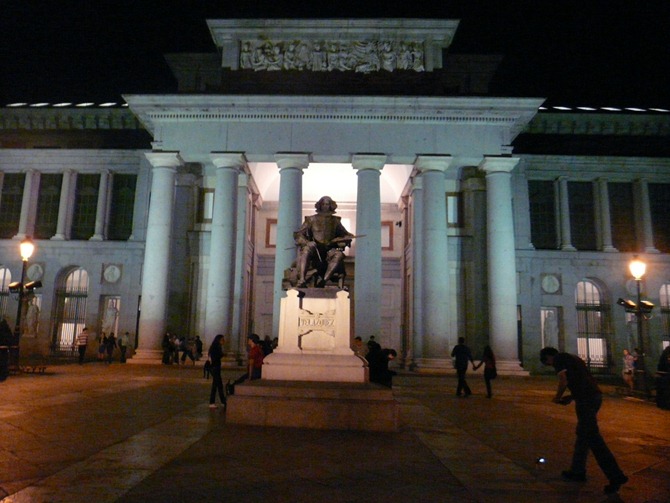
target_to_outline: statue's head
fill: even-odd
[[[315,206],[317,213],[336,213],[337,203],[328,196],[324,196],[318,200],[315,204]]]

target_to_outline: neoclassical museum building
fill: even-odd
[[[284,271],[297,259],[293,235],[321,196],[331,196],[345,227],[356,236],[345,260],[351,307],[351,338],[375,336],[382,346],[397,349],[401,366],[416,372],[451,369],[450,350],[462,335],[477,357],[488,343],[493,348],[503,373],[539,372],[538,352],[545,344],[582,355],[598,373],[620,374],[622,350],[641,346],[653,363],[670,340],[670,111],[662,109],[543,108],[543,97],[491,97],[487,89],[500,61],[499,56],[448,54],[459,21],[415,19],[332,20],[207,20],[213,41],[211,53],[165,55],[179,85],[175,94],[123,95],[125,103],[81,103],[3,104],[0,110],[0,312],[13,328],[19,304],[8,286],[22,277],[19,243],[30,236],[36,251],[26,264],[26,281],[41,281],[42,286],[23,295],[20,355],[72,355],[73,338],[86,325],[94,339],[104,332],[129,333],[135,349],[131,361],[161,361],[161,341],[166,332],[203,338],[206,348],[217,333],[226,334],[227,364],[236,366],[244,357],[247,334],[277,337]],[[618,299],[652,302],[655,307],[641,319],[617,303]],[[628,269],[635,256],[647,264],[646,273],[637,281]]]

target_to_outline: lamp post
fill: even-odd
[[[645,353],[643,331],[643,309],[641,299],[641,281],[646,271],[646,264],[637,258],[634,258],[629,265],[629,269],[636,282],[637,300],[635,311],[637,320],[638,344],[639,352],[637,356],[637,371],[641,373],[642,376],[644,389],[647,390],[646,371],[644,357]]]
[[[30,238],[26,238],[19,244],[21,259],[22,257],[22,269],[20,283],[18,286],[18,304],[15,328],[12,344],[14,351],[14,355],[12,355],[16,365],[18,365],[19,348],[19,344],[21,332],[21,323],[22,309],[25,286],[26,273],[28,261],[32,255],[35,248],[34,244]]]

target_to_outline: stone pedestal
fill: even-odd
[[[261,380],[247,382],[235,388],[235,395],[229,396],[226,417],[227,422],[250,425],[331,429],[384,431],[398,431],[398,406],[390,388],[369,383],[367,363],[350,349],[350,301],[348,292],[332,289],[290,289],[281,302],[278,348],[264,359]]]
[[[226,422],[259,426],[269,426],[394,432],[398,431],[399,419],[399,407],[393,397],[392,390],[376,384],[292,381],[268,381],[264,379],[237,386],[234,395],[229,396],[226,417]]]
[[[286,297],[281,300],[280,322],[278,347],[264,359],[262,374],[264,380],[341,382],[364,383],[368,381],[368,369],[365,361],[354,354],[350,347],[350,301],[348,292],[334,289],[305,288],[288,290]]]

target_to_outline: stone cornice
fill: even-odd
[[[573,135],[591,135],[602,136],[606,135],[625,136],[670,136],[670,114],[616,113],[547,113],[543,112],[536,115],[524,132],[528,134]]]
[[[125,95],[125,99],[134,113],[152,134],[160,123],[185,122],[268,122],[285,123],[300,122],[355,123],[444,124],[478,124],[509,128],[512,139],[522,130],[537,112],[542,99],[534,98],[505,98],[359,97],[315,96],[283,96],[167,95]]]
[[[142,126],[133,114],[126,108],[62,108],[47,107],[43,108],[0,108],[0,131],[31,130],[35,131],[44,130],[133,130],[142,129]]]

